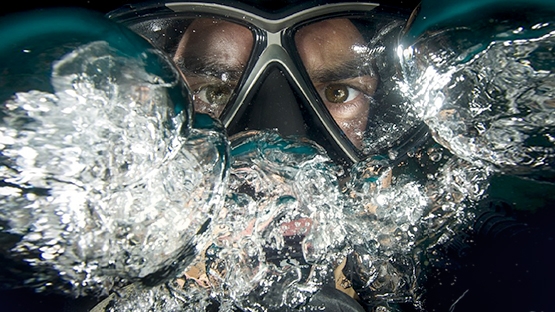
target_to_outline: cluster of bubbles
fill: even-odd
[[[497,172],[525,174],[553,172],[553,84],[550,58],[543,55],[553,47],[552,24],[544,23],[502,31],[506,33],[527,33],[527,39],[499,40],[464,52],[442,49],[456,47],[461,30],[428,34],[402,52],[402,65],[408,84],[409,108],[431,129],[432,137],[391,162],[388,156],[373,156],[347,170],[333,163],[322,148],[308,140],[281,137],[274,131],[250,131],[228,138],[219,123],[201,114],[192,119],[189,107],[176,112],[176,101],[191,102],[181,90],[186,90],[177,71],[156,50],[147,50],[131,58],[102,40],[80,45],[51,64],[51,92],[36,90],[15,93],[2,104],[0,142],[1,155],[0,214],[2,260],[25,264],[14,266],[15,276],[25,276],[23,284],[41,290],[49,289],[79,295],[117,291],[99,306],[100,310],[117,311],[237,310],[260,311],[319,310],[323,307],[314,299],[323,288],[330,285],[346,294],[356,293],[369,310],[396,311],[395,303],[419,302],[419,283],[431,250],[471,224],[477,204],[486,194],[491,176]],[[164,77],[152,73],[152,58],[169,71]]]
[[[120,311],[133,311],[139,309],[172,310],[176,308],[193,310],[210,307],[216,299],[222,312],[234,309],[278,311],[293,310],[317,310],[321,307],[310,300],[323,286],[343,282],[334,271],[345,261],[356,263],[358,277],[365,283],[361,286],[376,303],[408,300],[410,285],[415,277],[400,273],[411,266],[410,259],[397,259],[393,265],[390,260],[393,255],[409,255],[414,237],[411,233],[428,202],[418,184],[409,185],[400,181],[399,186],[386,190],[381,187],[390,185],[391,170],[384,161],[370,162],[363,167],[368,179],[341,188],[338,176],[342,175],[342,169],[334,164],[320,147],[311,142],[282,138],[275,132],[251,131],[232,138],[230,174],[224,207],[211,223],[210,230],[203,238],[199,255],[181,277],[153,289],[146,290],[135,288],[114,300],[107,310]]]
[[[49,67],[51,92],[40,90],[18,91],[2,104],[2,120],[0,124],[1,179],[0,192],[0,215],[3,265],[14,267],[9,270],[12,286],[29,286],[41,291],[50,290],[61,291],[76,296],[106,292],[115,287],[141,279],[154,281],[181,267],[175,264],[175,259],[192,257],[194,253],[193,237],[215,208],[213,201],[223,194],[222,178],[227,170],[226,140],[219,132],[191,128],[191,110],[188,106],[177,115],[174,107],[187,99],[183,82],[164,55],[153,49],[147,49],[136,55],[130,55],[105,41],[92,41],[79,45],[53,62],[42,64]],[[19,52],[32,55],[34,61],[58,57],[55,52],[30,51]],[[183,98],[176,98],[174,93],[183,94]],[[153,64],[157,70],[148,70]],[[4,85],[3,92],[11,86]]]
[[[472,21],[471,26],[450,25],[437,29],[431,28],[416,39],[414,43],[400,51],[405,76],[409,85],[409,92],[412,99],[412,111],[425,121],[433,133],[435,139],[458,156],[471,162],[494,167],[499,171],[514,174],[531,174],[553,169],[555,157],[554,119],[555,77],[552,50],[555,43],[555,28],[550,11],[538,12],[536,8],[517,12],[509,7],[508,12],[501,11],[488,17],[479,15],[478,20]],[[483,8],[484,12],[498,12],[490,8]],[[472,17],[460,18],[468,22]]]
[[[355,290],[368,307],[395,312],[395,303],[416,302],[417,298],[423,250],[450,238],[450,234],[462,229],[471,217],[471,202],[481,197],[487,187],[488,172],[479,169],[465,161],[449,157],[449,152],[434,146],[417,151],[402,168],[409,167],[409,161],[420,167],[438,166],[438,170],[427,181],[409,173],[392,176],[394,170],[384,158],[377,157],[358,164],[353,168],[348,182],[342,183],[338,178],[342,173],[316,144],[309,142],[281,138],[277,133],[253,131],[232,139],[230,177],[224,207],[215,218],[198,246],[199,255],[182,275],[171,281],[153,288],[134,287],[111,298],[106,311],[160,310],[220,310],[277,311],[318,310],[323,307],[311,301],[322,288],[330,284],[347,292]]]
[[[226,196],[219,214],[215,217],[203,239],[204,244],[199,244],[200,253],[191,266],[184,271],[183,276],[148,293],[152,296],[145,300],[127,300],[136,296],[132,294],[118,301],[114,309],[128,311],[143,309],[171,310],[173,306],[193,310],[209,306],[213,298],[217,298],[222,312],[233,308],[281,310],[295,309],[306,304],[314,293],[333,277],[333,267],[329,264],[337,262],[346,247],[347,232],[343,224],[336,222],[345,218],[344,198],[338,187],[337,176],[338,168],[330,160],[322,149],[313,143],[282,139],[276,132],[262,132],[254,131],[242,134],[232,140],[231,154],[233,158]],[[176,294],[173,301],[159,300],[171,293]]]

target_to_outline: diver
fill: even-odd
[[[399,72],[395,64],[397,40],[413,8],[360,2],[287,3],[278,9],[265,8],[265,3],[258,4],[230,1],[215,2],[175,2],[135,5],[111,12],[108,17],[128,27],[146,38],[155,46],[170,55],[192,90],[195,111],[220,119],[233,143],[233,136],[247,131],[276,129],[280,135],[313,140],[325,148],[330,157],[347,170],[351,165],[373,156],[384,154],[394,163],[399,163],[408,150],[428,139],[426,128],[404,110],[402,94],[395,86]],[[330,287],[322,289],[312,301],[312,305],[323,305],[329,310],[361,311],[361,302],[368,302],[371,298],[360,298],[339,271],[337,285],[344,284],[343,290]],[[212,263],[207,255],[204,260],[187,274],[187,279],[197,281],[200,287],[208,287],[210,282],[206,275],[204,262]],[[302,253],[299,248],[302,237],[290,236],[288,253],[302,262]],[[267,250],[267,260],[279,263],[284,260],[283,256],[275,256],[277,251]]]
[[[248,130],[277,129],[281,135],[306,137],[322,145],[333,159],[347,168],[376,155],[385,155],[392,165],[403,163],[407,154],[429,143],[428,129],[406,106],[406,100],[399,89],[400,70],[395,64],[398,40],[402,35],[411,10],[390,5],[366,3],[288,3],[282,7],[269,9],[262,3],[257,4],[225,1],[220,3],[182,2],[137,6],[111,12],[109,16],[147,38],[156,46],[170,54],[193,91],[195,110],[220,119],[226,128],[229,136]],[[494,237],[499,240],[503,233],[509,233],[508,242],[518,233],[528,233],[529,229],[521,217],[514,217],[516,208],[504,201],[497,202],[490,199],[479,205],[478,215],[469,230],[433,252],[440,253],[431,271],[450,267],[472,247],[478,250],[472,254],[474,262],[490,246],[488,242]],[[364,284],[356,279],[356,270],[350,262],[343,271],[350,279],[349,286],[342,290],[363,305],[372,300],[371,295],[353,292],[352,284]],[[429,293],[437,301],[427,300],[428,307],[442,307],[439,292],[444,274],[437,274],[436,286],[432,275]],[[344,300],[335,309],[361,309],[354,301]],[[324,301],[339,295],[333,290],[326,290]],[[481,238],[482,244],[475,247],[476,238]],[[433,170],[429,168],[422,175],[430,174]],[[487,270],[488,266],[480,265],[480,269]],[[466,299],[477,292],[471,291]],[[453,297],[451,303],[460,301]],[[365,309],[375,308],[368,304]]]
[[[355,47],[365,48],[367,44],[358,30],[348,19],[335,18],[307,25],[295,35],[295,42],[299,55],[313,84],[329,113],[348,139],[356,147],[360,149],[370,107],[370,99],[374,95],[378,78],[372,67],[367,68],[365,73],[361,72],[365,59],[355,52]],[[174,60],[184,74],[195,94],[195,111],[208,113],[216,117],[220,116],[230,98],[247,63],[253,46],[253,35],[248,28],[230,22],[207,18],[198,18],[188,26],[175,51]],[[251,118],[258,118],[260,123],[267,119],[268,109],[259,109],[261,115]],[[292,122],[293,118],[286,115],[281,118]]]
[[[248,130],[277,129],[281,135],[306,137],[325,147],[330,156],[341,164],[351,164],[369,156],[389,151],[401,155],[411,144],[425,132],[417,121],[404,114],[398,93],[393,90],[397,72],[393,62],[395,55],[395,43],[411,9],[368,3],[302,3],[288,3],[276,10],[265,8],[265,3],[255,4],[228,1],[220,3],[204,3],[170,2],[163,5],[151,4],[113,11],[108,16],[130,28],[148,39],[157,47],[170,54],[193,91],[195,110],[219,118],[226,127],[229,136]]]
[[[335,161],[346,168],[379,155],[404,172],[414,169],[405,158],[427,144],[436,145],[428,134],[428,128],[407,109],[406,100],[399,89],[400,70],[395,64],[397,43],[413,7],[399,7],[361,2],[259,3],[223,1],[219,2],[176,2],[133,5],[108,13],[110,18],[134,30],[170,56],[191,88],[196,112],[220,119],[230,137],[242,132],[253,130],[275,129],[285,136],[305,137],[321,144]],[[462,235],[435,250],[441,256],[431,259],[432,270],[460,272],[453,265],[459,258],[463,260],[475,237],[484,236],[486,243],[509,231],[504,247],[511,246],[513,233],[528,233],[529,228],[506,210],[515,211],[514,206],[493,203],[484,208],[485,212],[478,215],[469,236]],[[356,258],[349,258],[335,273],[335,287],[324,287],[311,299],[314,306],[332,311],[355,311],[384,309],[373,304],[376,299],[363,280],[357,280]],[[216,252],[211,246],[202,251],[205,264],[198,272],[188,271],[187,278],[199,284],[207,282],[202,276],[207,266],[217,272]],[[440,303],[425,300],[426,306],[445,310],[442,291],[452,291],[443,285],[456,282],[439,276],[437,285],[431,284],[430,298]],[[457,284],[457,290],[461,290],[446,308],[451,310],[462,307],[477,291]],[[298,242],[302,237],[291,234],[288,252],[300,260]],[[270,259],[278,264],[288,260],[267,250]],[[500,250],[472,253],[474,261],[484,254],[490,256]],[[434,177],[432,168],[425,168],[421,178]],[[473,270],[473,262],[463,265],[464,273]],[[502,248],[504,257],[497,257],[498,262],[512,255]],[[477,278],[481,272],[485,276],[489,267],[481,265]],[[548,232],[546,246],[551,244]],[[548,187],[539,191],[549,193]],[[106,306],[102,304],[96,308],[101,310]],[[525,239],[518,246],[527,245]],[[518,258],[526,263],[526,256]]]
[[[376,154],[389,153],[392,159],[404,154],[412,143],[404,145],[406,139],[422,135],[422,127],[418,122],[406,117],[395,93],[391,92],[397,71],[393,64],[395,41],[412,7],[399,8],[369,3],[270,3],[262,4],[225,1],[221,3],[151,3],[128,7],[108,14],[109,18],[134,30],[171,57],[192,89],[196,111],[219,118],[230,136],[250,130],[276,129],[284,136],[304,137],[319,143],[337,163],[345,167]],[[314,298],[314,304],[325,305],[332,311],[335,305],[360,311],[360,304],[333,287],[321,291],[320,299]],[[50,76],[45,76],[39,89],[54,92],[50,85]],[[19,49],[23,58],[28,56],[32,58],[38,49]],[[299,238],[292,234],[291,252],[298,252]],[[25,39],[33,38],[36,28],[26,28]],[[52,67],[46,66],[43,73],[30,70],[31,74],[49,75]],[[50,22],[54,30],[46,28],[53,37],[61,26]],[[128,41],[118,39],[119,32],[115,31],[116,36],[110,37],[117,44]],[[118,83],[134,77],[124,72]],[[13,96],[12,88],[6,88],[7,97]],[[87,33],[86,26],[75,29]],[[49,253],[43,260],[55,259]],[[125,171],[127,163],[118,169]],[[35,62],[41,66],[49,62]],[[333,300],[345,296],[346,300]],[[68,68],[79,70],[79,66]],[[132,36],[126,36],[133,42]]]

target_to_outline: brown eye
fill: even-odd
[[[232,94],[233,90],[230,86],[223,84],[219,84],[217,85],[210,85],[202,87],[197,93],[197,95],[202,101],[211,105],[223,106],[227,104]]]
[[[327,86],[326,87],[324,92],[325,94],[326,100],[333,103],[343,103],[347,99],[349,95],[349,91],[347,86],[340,84],[331,84]]]
[[[362,92],[345,84],[334,84],[336,83],[327,85],[324,89],[324,96],[326,101],[337,104],[345,103],[353,100],[358,97]]]

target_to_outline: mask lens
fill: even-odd
[[[295,33],[295,43],[302,62],[318,94],[333,118],[344,133],[355,146],[360,148],[367,123],[367,119],[373,94],[375,93],[379,78],[373,69],[372,60],[368,58],[364,51],[367,44],[361,33],[349,19],[337,18],[312,23],[301,28]]]
[[[400,139],[408,135],[414,128],[417,123],[407,115],[407,106],[397,84],[396,57],[396,40],[404,22],[393,16],[376,14],[370,18],[332,18],[303,25],[294,32],[294,42],[300,59],[312,83],[322,102],[339,127],[354,146],[363,154],[368,155],[382,153],[388,153],[399,144]]]
[[[220,116],[225,107],[235,93],[236,88],[251,54],[254,43],[254,36],[252,31],[245,26],[224,20],[210,17],[194,18],[186,18],[180,17],[145,21],[129,26],[135,31],[146,37],[156,46],[169,53],[184,75],[193,93],[195,111],[208,114],[216,118]]]

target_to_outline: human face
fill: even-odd
[[[184,74],[187,81],[194,93],[194,107],[197,112],[206,113],[216,118],[220,116],[235,88],[247,62],[253,46],[254,40],[252,33],[248,28],[229,22],[207,18],[199,18],[192,22],[180,41],[173,59]]]
[[[357,148],[361,147],[370,107],[370,100],[375,91],[378,79],[376,75],[367,72],[360,74],[361,63],[368,60],[362,58],[356,48],[365,47],[365,42],[360,33],[348,19],[332,19],[304,26],[294,36],[299,55],[312,82],[334,120],[349,139]],[[254,44],[253,34],[248,28],[229,22],[207,18],[200,18],[191,23],[179,43],[174,59],[183,72],[195,96],[195,108],[197,112],[207,113],[215,117],[219,117],[232,94],[247,63]]]
[[[338,125],[350,140],[357,148],[361,147],[370,107],[370,98],[375,92],[378,80],[376,75],[371,73],[361,74],[359,70],[362,61],[356,49],[366,45],[360,33],[348,19],[333,19],[315,23],[302,28],[296,34],[295,41],[300,56],[315,87],[330,113]]]

